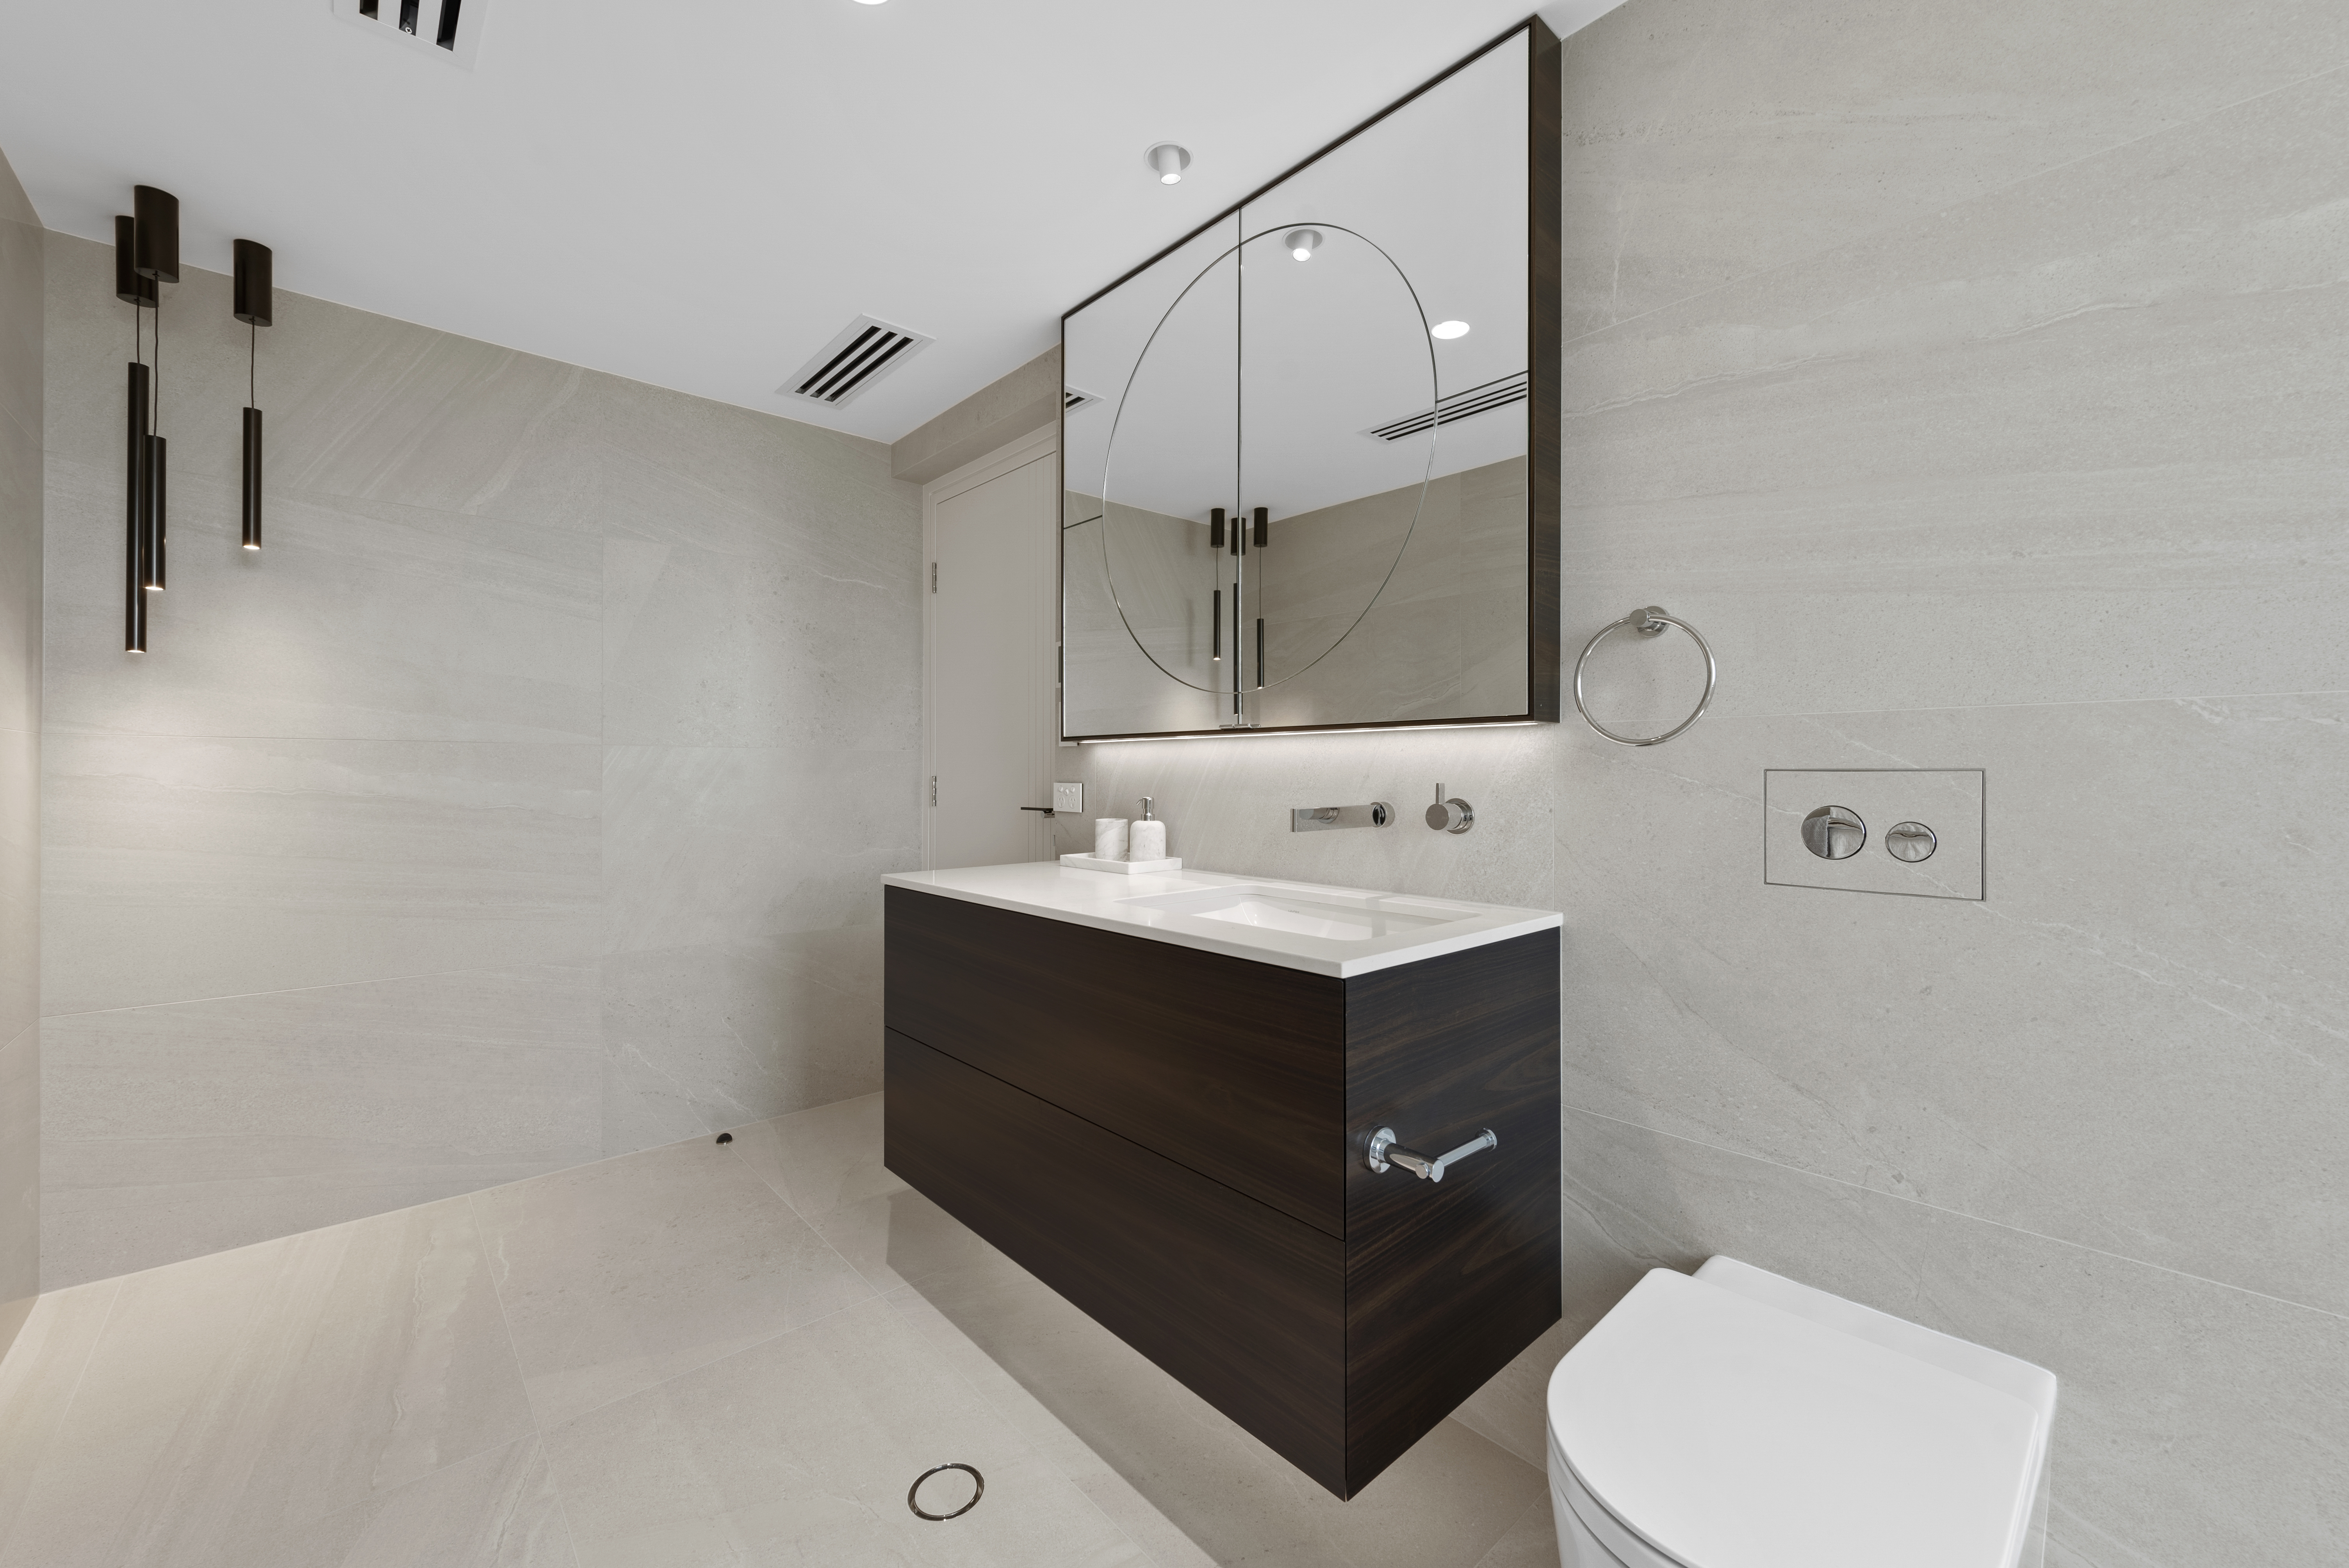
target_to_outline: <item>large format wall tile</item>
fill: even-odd
[[[1568,913],[1566,1091],[1568,1101],[1620,1119],[2334,1311],[2349,1311],[2349,1213],[2310,1198],[2311,1173],[2327,1169],[2349,1111],[2349,995],[2335,958],[2349,935],[2349,838],[2323,808],[2349,768],[2349,697],[2314,696],[1847,715],[1816,719],[1710,720],[1666,752],[1578,747],[1561,810],[1559,895]],[[1981,767],[1986,770],[1987,892],[1982,903],[1881,897],[1762,884],[1762,768]]]
[[[598,751],[590,746],[50,736],[46,747],[45,1010],[52,1016],[140,1004],[581,957],[594,951],[598,886]]]
[[[36,731],[39,726],[41,685],[42,599],[45,465],[37,431],[12,417],[0,414],[0,730]]]
[[[509,482],[524,452],[589,373],[575,367],[278,289],[274,325],[254,334],[233,319],[228,275],[184,266],[180,284],[164,287],[159,431],[171,438],[171,476],[236,483],[250,354],[267,427],[271,486],[459,511],[483,511]],[[51,455],[102,469],[120,458],[124,367],[132,344],[132,308],[113,296],[111,247],[53,232],[47,243],[49,363],[47,446]]]
[[[2349,602],[2349,566],[2333,502],[2344,477],[2334,412],[2349,399],[2349,289],[2337,263],[2349,234],[2349,175],[2333,160],[2292,157],[2316,127],[2349,129],[2349,84],[2326,77],[1590,336],[1568,354],[1568,642],[1629,593],[1660,594],[1707,631],[1725,664],[1722,711],[1808,711],[2330,688],[2349,685],[2339,641],[2294,634]]]
[[[595,1161],[603,1153],[596,970],[590,964],[427,976],[75,1015],[46,1021],[45,1181],[49,1209],[46,1279],[51,1287],[135,1270]]]
[[[880,875],[916,865],[916,750],[740,747],[608,747],[605,752],[605,941],[608,952],[637,952],[879,922]]]
[[[919,533],[894,527],[880,540],[842,531],[808,537],[795,530],[767,549],[747,553],[626,536],[605,542],[605,739],[615,745],[746,745],[905,750],[919,746],[920,678]],[[869,524],[858,534],[885,531]]]
[[[2349,1319],[1586,1114],[1569,1113],[1568,1226],[1615,1248],[1618,1275],[1627,1286],[1645,1265],[1690,1269],[1716,1251],[2049,1367],[2062,1380],[2055,1427],[2054,1532],[2092,1563],[2257,1561],[2311,1568],[2338,1561],[2349,1540],[2349,1509],[2336,1489],[2314,1481],[2349,1465]]]
[[[1168,822],[1169,851],[1193,868],[1533,907],[1551,907],[1553,756],[1548,730],[1530,726],[1500,729],[1300,736],[1096,746],[1061,753],[1057,763],[1088,783],[1085,818],[1140,815],[1139,797],[1152,796],[1154,813]],[[1398,810],[1389,827],[1302,834],[1290,831],[1291,808],[1366,803],[1384,799]],[[1478,824],[1465,836],[1429,830],[1423,815],[1438,782],[1475,807]],[[1089,821],[1058,822],[1062,853],[1091,849]]]
[[[600,542],[576,530],[504,521],[490,526],[458,514],[271,487],[263,551],[240,549],[236,478],[174,477],[169,588],[150,606],[149,651],[133,656],[121,649],[122,476],[119,461],[101,468],[60,459],[51,471],[47,723],[52,730],[270,738],[593,742],[600,738]]]
[[[0,1356],[6,1348],[41,1288],[41,1116],[39,1032],[35,1026],[0,1043]]]
[[[878,925],[864,924],[607,956],[603,962],[604,1154],[617,1154],[869,1094],[880,1087],[882,933]]]
[[[1564,59],[1566,321],[1569,338],[1926,215],[2264,95],[2349,60],[2349,22],[2336,6],[2284,0],[2240,15],[2241,26],[2216,28],[2193,6],[2082,5],[2055,8],[2000,5],[1920,10],[1833,0],[1786,7],[1641,0],[1568,38]]]

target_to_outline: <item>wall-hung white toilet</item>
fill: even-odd
[[[1563,1568],[2014,1568],[2023,1562],[2046,1463],[2057,1380],[2044,1369],[1859,1305],[1719,1255],[1691,1276],[1661,1267],[1649,1273],[1560,1362],[1548,1385],[1549,1465]]]

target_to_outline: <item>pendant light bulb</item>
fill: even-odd
[[[1309,261],[1324,238],[1317,229],[1300,228],[1286,234],[1282,242],[1296,262]]]
[[[1191,155],[1181,146],[1171,143],[1161,143],[1153,146],[1146,154],[1147,164],[1157,173],[1161,183],[1171,185],[1180,181],[1191,160]]]

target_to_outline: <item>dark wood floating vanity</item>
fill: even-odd
[[[1036,864],[892,877],[886,893],[885,1159],[889,1168],[1337,1495],[1355,1494],[1559,1316],[1558,934],[1555,916],[1522,910],[1431,920],[1447,905],[1229,877],[1119,877]],[[1353,904],[1382,939],[1352,943],[1365,956],[1330,960],[1350,944],[1261,931],[1201,907],[1252,897],[1309,917],[1317,896]],[[1379,1130],[1432,1158],[1493,1131],[1497,1140],[1425,1181],[1397,1161],[1374,1172],[1368,1158]]]

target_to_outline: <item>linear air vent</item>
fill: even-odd
[[[833,406],[844,405],[915,356],[933,338],[863,315],[835,336],[777,390],[780,395],[804,398]]]
[[[471,69],[475,64],[477,44],[490,0],[331,0],[333,14],[387,42],[430,53],[434,57]]]
[[[1433,413],[1423,410],[1360,433],[1372,438],[1392,442],[1426,431],[1437,424],[1447,424],[1526,400],[1528,396],[1528,377],[1522,372],[1441,397]]]
[[[1071,387],[1063,387],[1063,413],[1072,412],[1077,409],[1102,401],[1101,395]]]

